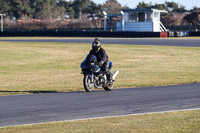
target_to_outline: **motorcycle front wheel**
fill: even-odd
[[[94,83],[92,81],[91,77],[87,74],[88,75],[84,75],[83,82],[84,87],[87,92],[91,92],[92,91],[94,87]]]

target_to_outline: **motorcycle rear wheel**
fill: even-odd
[[[113,89],[114,85],[114,82],[115,81],[111,82],[105,87],[104,88],[105,91],[111,91]]]
[[[87,74],[88,75],[84,75],[83,82],[84,87],[87,92],[91,92],[92,91],[94,87],[94,83],[91,82],[91,77]]]

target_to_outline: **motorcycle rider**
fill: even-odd
[[[98,65],[101,67],[106,74],[107,77],[110,81],[112,78],[112,77],[109,67],[109,61],[108,57],[109,59],[108,55],[107,55],[105,50],[101,47],[100,40],[97,38],[95,38],[92,44],[92,49],[90,51],[89,55],[91,54],[96,56],[97,58]]]

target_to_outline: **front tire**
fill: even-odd
[[[87,92],[91,92],[92,91],[94,87],[94,83],[90,82],[92,81],[91,77],[87,74],[88,75],[84,75],[83,82],[84,87]]]

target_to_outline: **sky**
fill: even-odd
[[[165,1],[169,1],[169,2],[173,1],[181,5],[185,6],[187,10],[189,10],[193,8],[195,6],[200,7],[200,0],[117,0],[122,6],[126,5],[131,8],[135,8],[138,4],[140,2],[145,1],[143,2],[148,3],[152,2],[152,4],[158,3],[159,4],[165,3]],[[101,4],[105,3],[106,0],[92,0],[96,3]]]

